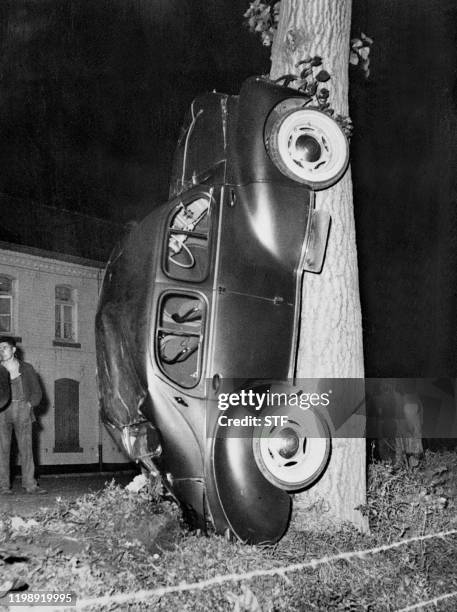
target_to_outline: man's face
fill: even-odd
[[[11,346],[9,343],[5,342],[0,342],[0,360],[5,361],[6,361],[14,357],[14,354],[16,350],[16,348]]]

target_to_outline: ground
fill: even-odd
[[[68,500],[75,499],[87,493],[92,493],[102,490],[106,483],[114,479],[117,484],[126,485],[133,479],[133,471],[119,472],[113,473],[106,472],[85,474],[51,475],[41,477],[40,486],[48,492],[46,496],[26,494],[20,485],[19,478],[14,479],[11,496],[0,496],[0,512],[4,512],[10,515],[31,516],[38,510],[55,506],[57,498]]]
[[[312,532],[294,527],[276,546],[248,546],[213,535],[208,537],[188,532],[181,524],[178,510],[172,501],[157,497],[157,491],[128,492],[124,487],[111,483],[101,491],[67,499],[57,499],[52,507],[37,510],[32,516],[16,507],[14,516],[3,508],[0,512],[0,589],[16,588],[0,600],[5,606],[11,593],[24,596],[32,591],[75,592],[79,603],[69,610],[199,610],[294,611],[323,610],[372,611],[425,609],[422,603],[436,599],[436,610],[456,610],[457,599],[446,594],[457,592],[456,568],[457,554],[457,453],[428,453],[418,469],[401,468],[396,471],[387,463],[377,463],[370,466],[369,497],[364,510],[370,518],[371,534],[362,534],[350,527]]]

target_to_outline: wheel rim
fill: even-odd
[[[330,437],[326,423],[322,418],[310,411],[303,411],[303,414],[289,416],[287,424],[283,426],[263,426],[255,431],[253,442],[254,456],[258,467],[264,477],[270,482],[279,488],[291,491],[302,489],[308,486],[317,480],[324,470],[327,464],[330,452]]]
[[[312,109],[295,108],[285,111],[281,109],[272,112],[273,118],[268,121],[265,135],[267,150],[272,160],[281,172],[294,180],[306,184],[314,189],[322,189],[330,186],[339,180],[345,171],[347,166],[349,157],[348,142],[341,128],[331,117],[320,111]]]

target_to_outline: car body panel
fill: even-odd
[[[265,150],[263,129],[267,116],[280,101],[299,94],[259,77],[246,80],[238,97],[214,93],[198,97],[192,104],[178,143],[170,185],[170,201],[157,207],[129,233],[113,253],[106,269],[96,320],[97,359],[101,410],[104,420],[121,431],[143,431],[141,423],[148,423],[157,433],[157,440],[142,457],[132,457],[158,472],[196,526],[203,527],[209,520],[219,533],[228,530],[246,542],[275,542],[283,535],[290,517],[291,496],[264,479],[255,465],[251,440],[219,437],[216,419],[218,383],[230,384],[231,379],[252,380],[262,378],[283,381],[294,377],[302,275],[307,258],[311,260],[310,239],[320,243],[319,258],[324,257],[327,226],[314,223],[314,192],[280,173]]]

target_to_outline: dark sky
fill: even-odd
[[[29,198],[48,205],[86,212],[121,221],[143,217],[155,203],[167,197],[172,154],[183,116],[195,94],[214,89],[235,94],[245,76],[268,71],[268,53],[242,25],[242,16],[247,4],[246,0],[35,0],[11,0],[0,3],[1,45],[0,86],[1,191],[22,198]]]
[[[243,28],[241,19],[248,0],[3,0],[0,4],[0,166],[0,193],[119,221],[141,218],[156,204],[167,198],[172,156],[182,118],[195,94],[214,89],[236,94],[245,76],[268,71],[269,50]],[[353,0],[353,33],[363,31],[374,38],[370,79],[367,83],[353,73],[351,80],[350,101],[355,130],[351,148],[367,376],[457,376],[457,116],[456,112],[457,6],[455,0]]]
[[[457,3],[453,0],[355,0],[354,29],[360,28],[375,39],[369,83],[353,80],[351,89],[352,113],[356,128],[351,148],[352,152],[358,251],[364,324],[364,341],[368,373],[372,376],[457,376],[457,43]]]

